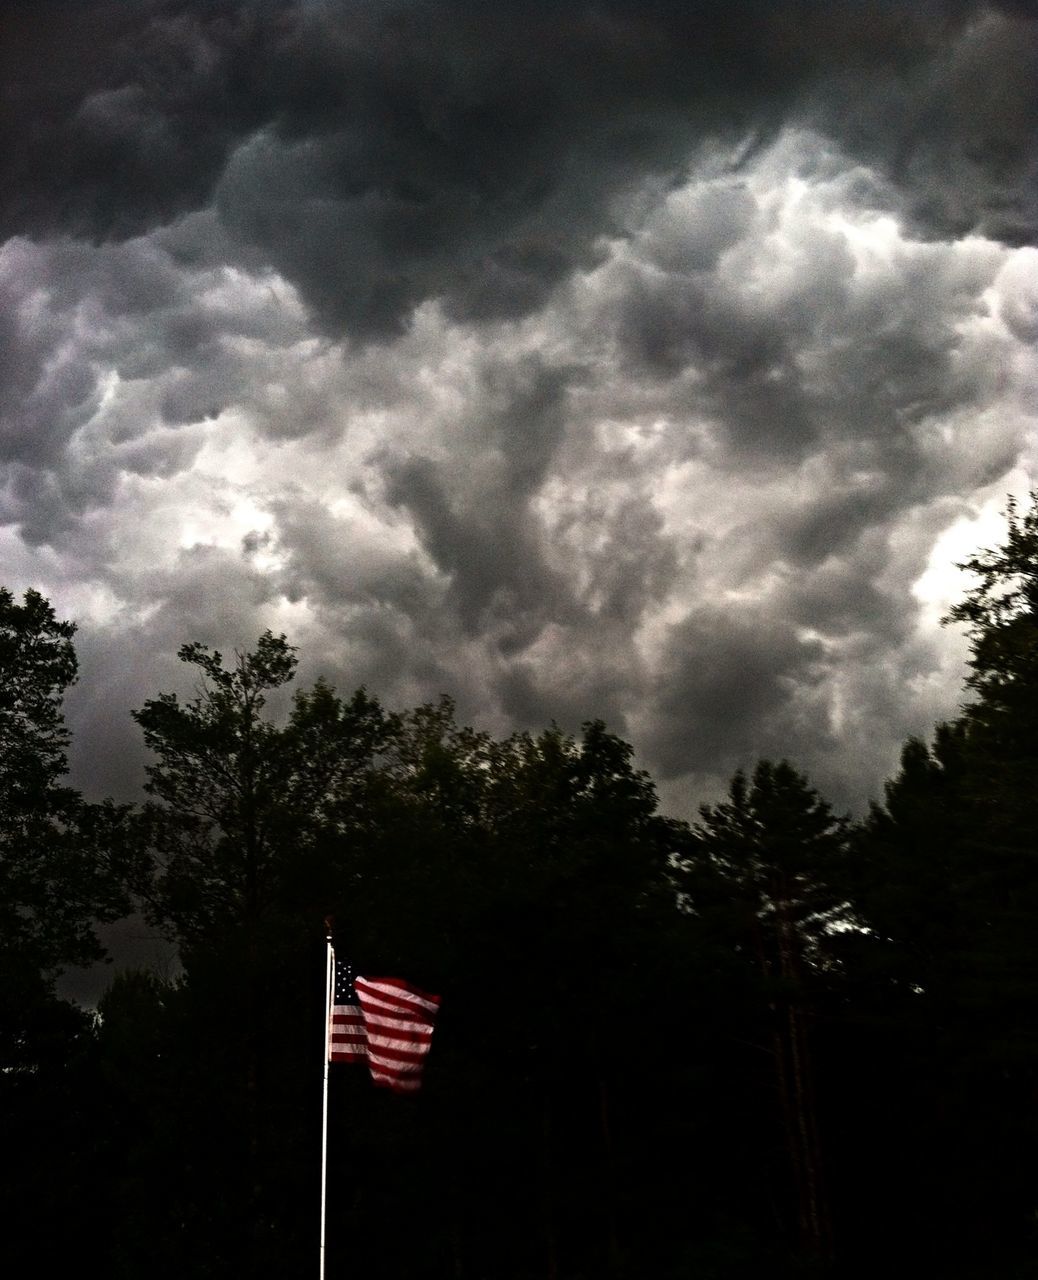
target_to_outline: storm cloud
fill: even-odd
[[[952,562],[998,535],[997,510],[1034,480],[1038,319],[1038,29],[1032,5],[961,0],[678,4],[663,0],[474,4],[465,0],[13,2],[0,19],[0,580],[15,590],[34,585],[79,622],[83,679],[70,698],[76,779],[91,792],[135,796],[143,761],[128,709],[184,680],[174,652],[187,639],[243,648],[268,626],[299,644],[305,681],[323,673],[345,689],[363,682],[394,706],[452,693],[464,716],[497,732],[599,716],[631,739],[673,811],[687,812],[760,754],[789,755],[842,804],[861,805],[894,764],[900,741],[956,711],[964,640],[937,620],[962,587]]]

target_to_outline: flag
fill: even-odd
[[[349,963],[334,958],[334,987],[329,1030],[329,1062],[354,1062],[367,1060],[373,1083],[397,1092],[415,1092],[420,1088],[422,1068],[430,1047],[434,1023],[440,1000],[399,979],[355,977]]]
[[[334,985],[328,1042],[329,1062],[355,1062],[367,1059],[367,1039],[360,1005],[354,988],[352,967],[347,963],[334,957]]]

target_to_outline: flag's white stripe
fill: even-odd
[[[385,980],[361,978],[357,977],[354,984],[359,995],[374,999],[380,996],[383,1003],[396,1007],[413,1007],[422,1009],[427,1013],[435,1014],[439,1007],[439,1000],[423,996],[409,988],[398,986]]]
[[[432,1025],[436,1016],[420,1009],[396,1005],[364,997],[361,1004],[365,1014],[377,1014],[381,1016],[403,1020],[423,1025]]]
[[[399,1042],[387,1042],[383,1040],[371,1039],[368,1043],[368,1050],[372,1057],[382,1057],[396,1061],[422,1061],[429,1051],[429,1045],[418,1046],[411,1044],[403,1044]]]
[[[371,1077],[377,1083],[385,1083],[395,1090],[401,1092],[417,1092],[420,1087],[420,1080],[404,1078],[376,1071],[372,1066]]]
[[[368,1044],[368,1051],[371,1057],[376,1058],[380,1057],[392,1062],[422,1062],[429,1052],[429,1046],[402,1045],[375,1041]]]
[[[427,1006],[438,1007],[440,1000],[438,996],[424,992],[413,986],[398,979],[357,976],[355,982],[372,990],[380,991],[383,995],[420,1003]]]
[[[403,1034],[426,1035],[431,1035],[433,1030],[432,1024],[381,1014],[370,1011],[365,1011],[364,1023],[370,1028],[374,1027],[391,1031],[397,1031]]]
[[[360,994],[361,1003],[364,1008],[373,1008],[400,1016],[410,1017],[428,1020],[431,1012],[427,1009],[402,1002],[396,1002],[382,998],[369,992],[363,991]]]
[[[387,1013],[383,1011],[367,1009],[365,1013],[364,1020],[366,1024],[398,1030],[403,1033],[431,1034],[434,1025],[426,1020],[421,1020],[409,1017],[401,1017],[396,1012]]]
[[[373,1043],[383,1043],[409,1049],[413,1051],[427,1051],[431,1043],[431,1035],[418,1036],[398,1032],[391,1028],[381,1028],[368,1026],[368,1039]]]
[[[329,1051],[332,1059],[346,1062],[367,1060],[372,1081],[399,1092],[412,1093],[419,1090],[426,1057],[430,1049],[434,1020],[439,1008],[439,997],[428,996],[395,979],[368,979],[357,977],[352,984],[360,1004],[333,1005]]]
[[[389,1074],[416,1075],[421,1073],[424,1067],[424,1061],[416,1062],[398,1059],[394,1057],[374,1053],[370,1055],[370,1070],[380,1070]]]
[[[370,1070],[373,1072],[380,1071],[386,1074],[399,1075],[405,1077],[422,1075],[425,1063],[403,1063],[388,1059],[372,1056],[369,1060]]]

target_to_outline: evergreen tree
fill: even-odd
[[[794,1198],[800,1249],[813,1264],[824,1266],[832,1260],[832,1224],[823,1161],[812,1028],[820,994],[833,975],[832,933],[853,921],[845,890],[848,825],[788,762],[759,761],[751,778],[737,772],[724,802],[703,806],[684,865],[684,886],[694,921],[726,919],[732,946],[759,974],[761,999],[768,1005],[767,1034]]]
[[[76,1258],[76,1240],[85,1233],[97,1201],[87,1167],[92,1135],[76,1075],[90,1040],[91,1020],[86,1013],[56,996],[54,981],[63,968],[88,963],[104,955],[96,933],[96,923],[126,914],[130,910],[125,889],[129,859],[125,811],[110,804],[90,805],[64,781],[69,737],[62,714],[63,695],[76,678],[75,624],[60,620],[40,593],[28,590],[19,604],[9,590],[0,588],[0,1148],[3,1152],[0,1195],[5,1207],[5,1229],[0,1238],[1,1269],[10,1274],[67,1266]]]
[[[948,620],[966,623],[970,649],[967,687],[973,695],[963,708],[962,719],[969,747],[971,800],[988,842],[1014,849],[1030,857],[1038,853],[1038,816],[1031,799],[1038,774],[1038,490],[1022,516],[1013,498],[1008,499],[1006,540],[1001,547],[979,551],[960,566],[974,577],[964,599],[951,609]]]
[[[126,913],[124,812],[110,805],[88,805],[66,783],[68,735],[61,710],[65,691],[76,679],[77,663],[72,641],[76,625],[58,620],[50,604],[37,591],[27,591],[20,605],[8,590],[0,587],[0,958],[5,976],[3,998],[11,999],[19,982],[47,990],[57,971],[69,965],[84,964],[102,956],[94,924]]]
[[[960,566],[972,575],[971,585],[948,619],[966,624],[969,646],[968,697],[957,720],[938,726],[930,746],[914,739],[905,745],[898,774],[886,785],[883,805],[874,805],[857,839],[852,892],[869,931],[844,939],[853,993],[847,1026],[867,1088],[859,1115],[848,1117],[847,1141],[861,1151],[870,1136],[898,1153],[879,1169],[865,1161],[859,1175],[882,1190],[883,1217],[906,1239],[906,1256],[957,1275],[1008,1274],[1033,1250],[1034,1157],[1038,1136],[1033,1100],[1038,1082],[1038,957],[1032,940],[1038,911],[1038,826],[1033,799],[1038,753],[1038,495],[1023,515],[1010,499],[1004,545],[980,551]],[[871,1221],[858,1221],[856,1228],[867,1256]],[[944,1229],[949,1220],[958,1223],[953,1245]]]

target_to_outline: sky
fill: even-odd
[[[1038,22],[1034,4],[872,0],[586,0],[5,0],[0,18],[0,583],[38,589],[79,626],[80,682],[67,698],[73,780],[92,798],[138,796],[145,755],[129,710],[165,689],[190,694],[195,676],[175,658],[185,641],[246,650],[267,627],[298,644],[302,684],[324,675],[345,692],[363,684],[396,710],[449,693],[464,721],[500,734],[598,718],[633,744],[670,814],[687,817],[760,756],[788,757],[840,808],[859,812],[895,767],[902,742],[958,710],[966,641],[939,620],[966,585],[954,563],[999,538],[1007,493],[1025,499],[1038,474],[1038,106]]]

